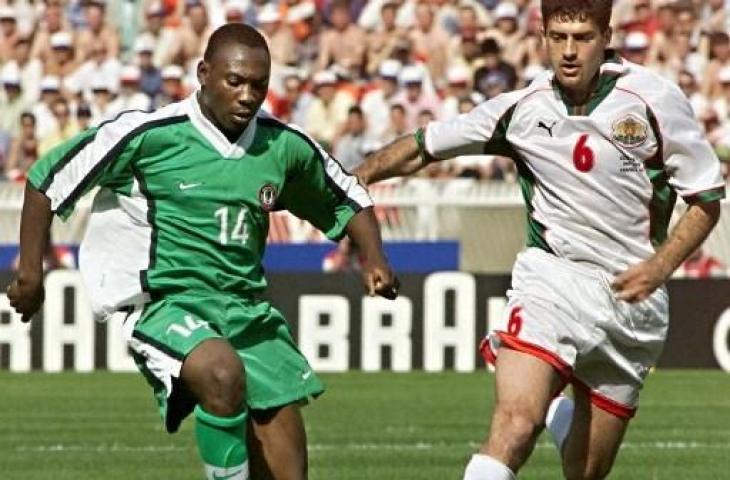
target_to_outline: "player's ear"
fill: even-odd
[[[197,66],[197,78],[199,83],[203,88],[206,84],[209,73],[209,66],[206,61],[201,59]]]

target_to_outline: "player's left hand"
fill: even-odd
[[[659,287],[666,282],[671,274],[660,260],[653,257],[649,259],[632,266],[622,273],[615,277],[612,287],[619,299],[633,303],[641,301],[647,298]]]
[[[363,282],[367,292],[371,296],[379,295],[387,299],[392,300],[398,296],[398,292],[400,285],[399,280],[388,263],[383,259],[378,259],[373,261],[365,261],[363,268]]]

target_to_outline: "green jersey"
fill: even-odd
[[[310,222],[333,240],[341,237],[350,218],[362,208],[373,205],[365,189],[305,133],[260,111],[235,143],[231,143],[201,112],[195,93],[186,99],[153,112],[125,112],[113,121],[86,131],[51,151],[34,165],[29,174],[30,184],[50,198],[52,210],[64,219],[71,213],[78,198],[95,186],[101,187],[96,195],[80,254],[80,267],[95,315],[104,317],[126,305],[137,304],[166,294],[195,291],[224,292],[246,296],[263,290],[266,284],[262,264],[271,210],[285,209]]]

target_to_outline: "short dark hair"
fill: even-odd
[[[352,105],[348,110],[348,115],[355,114],[361,116],[359,117],[363,117],[363,112],[360,106],[356,105]]]
[[[21,123],[23,119],[28,119],[35,125],[36,123],[36,118],[34,114],[30,112],[26,111],[25,111],[20,114]]]
[[[392,106],[391,104],[390,110],[391,112],[395,111],[399,111],[403,114],[405,114],[405,108],[400,104],[393,104]]]
[[[546,30],[549,20],[555,17],[560,21],[582,21],[593,20],[603,33],[607,31],[610,25],[612,6],[612,0],[542,0],[541,5],[541,10],[543,21],[543,25]]]
[[[211,36],[206,47],[203,58],[205,62],[210,62],[219,51],[229,46],[237,44],[251,48],[262,48],[269,54],[268,46],[265,39],[255,28],[249,25],[241,23],[228,23],[215,30]]]

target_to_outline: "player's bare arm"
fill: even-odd
[[[658,249],[654,255],[645,261],[631,267],[616,277],[613,286],[620,299],[631,302],[637,302],[645,299],[657,288],[667,281],[672,274],[691,253],[702,244],[719,219],[720,213],[720,201],[692,204],[684,214],[664,244]]]
[[[363,282],[370,296],[379,295],[389,299],[397,298],[399,283],[382,251],[382,243],[377,221],[373,213],[372,207],[368,207],[357,213],[349,222],[346,229],[348,235],[358,246],[363,256]]]
[[[7,293],[11,306],[22,315],[22,321],[27,322],[39,309],[44,299],[43,276],[43,256],[48,240],[48,234],[52,219],[50,200],[28,183],[26,187],[21,219],[20,238],[20,261],[17,276],[7,289]]]
[[[408,135],[397,139],[388,145],[369,156],[364,163],[357,168],[354,172],[363,185],[368,185],[388,178],[411,175],[427,165],[419,153],[419,147],[414,135]]]

